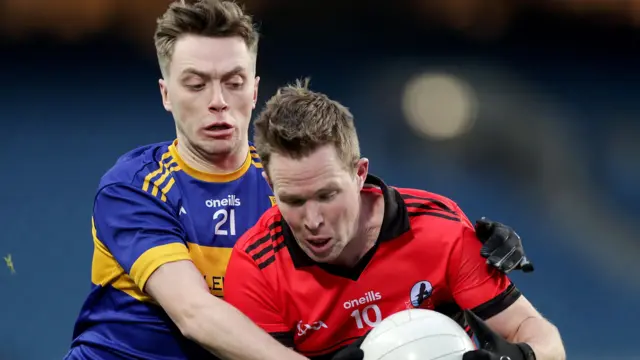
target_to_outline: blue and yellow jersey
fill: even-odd
[[[91,353],[87,357],[111,358],[108,353],[119,359],[146,359],[169,360],[214,358],[196,344],[184,338],[163,310],[141,290],[152,273],[160,266],[168,262],[190,259],[199,268],[214,295],[223,297],[224,277],[231,251],[236,241],[244,232],[255,224],[260,217],[274,202],[271,190],[261,174],[263,169],[254,147],[250,145],[250,150],[242,167],[235,172],[223,175],[207,174],[191,168],[182,161],[176,150],[176,142],[167,142],[140,147],[122,156],[102,178],[94,202],[92,225],[94,248],[91,279],[92,289],[82,308],[74,329],[72,348],[81,345],[84,350]]]

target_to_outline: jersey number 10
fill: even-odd
[[[235,209],[226,210],[228,209],[218,209],[213,215],[213,219],[217,221],[215,225],[214,232],[215,235],[221,235],[225,236],[230,235],[236,235],[235,216]],[[227,231],[225,224],[229,221],[228,230]]]
[[[353,311],[350,316],[354,318],[358,329],[363,329],[365,324],[370,327],[374,327],[380,323],[382,319],[381,310],[377,304],[373,304],[367,306],[360,311],[359,308]],[[373,320],[370,315],[373,312]]]

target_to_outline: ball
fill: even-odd
[[[443,360],[461,360],[465,352],[477,349],[469,336],[461,326],[449,317],[435,311],[423,309],[409,309],[394,314],[384,319],[374,328],[370,332],[362,343],[361,348],[364,352],[364,360],[430,360],[434,359]]]

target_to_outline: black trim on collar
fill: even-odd
[[[291,230],[284,220],[281,220],[284,242],[291,256],[294,266],[298,268],[317,265],[331,274],[357,280],[360,275],[375,253],[378,247],[379,243],[396,239],[410,230],[410,222],[407,209],[401,194],[396,190],[387,186],[381,179],[373,175],[369,174],[365,181],[365,185],[372,185],[380,188],[383,196],[385,206],[382,225],[376,244],[352,269],[325,263],[318,263],[311,259],[300,247],[296,241]]]

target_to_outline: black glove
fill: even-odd
[[[477,237],[483,244],[481,251],[481,255],[487,259],[487,263],[497,268],[507,274],[514,269],[521,270],[526,273],[530,272],[534,270],[533,264],[527,258],[524,251],[521,239],[515,231],[510,227],[501,223],[492,221],[484,217],[476,221],[475,229]]]
[[[343,349],[337,352],[330,360],[364,360],[364,352],[360,348],[365,338],[371,330],[370,329],[367,333],[356,340]]]
[[[463,360],[536,360],[535,354],[529,345],[525,343],[510,343],[505,340],[499,335],[492,331],[482,320],[469,310],[465,310],[464,313],[466,321],[477,338],[481,349],[466,352],[463,356]]]

